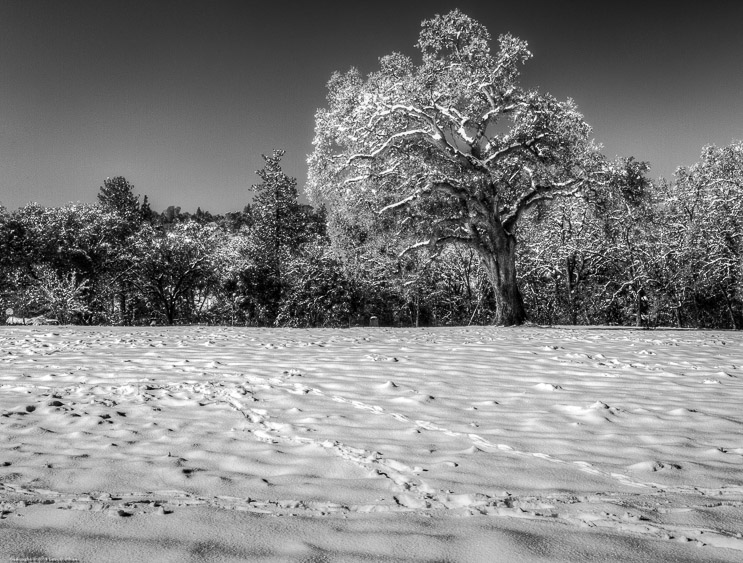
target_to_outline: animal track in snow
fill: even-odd
[[[495,444],[475,434],[455,431],[424,420],[415,420],[414,424],[420,429],[442,433],[451,437],[462,437],[468,439],[478,448],[484,451],[498,451],[505,452],[511,455],[541,459],[549,463],[562,464],[569,464],[586,473],[606,478],[631,487],[652,489],[656,488],[667,489],[667,487],[634,479],[624,474],[602,470],[587,462],[580,461],[568,462],[543,453],[520,451],[506,444]],[[389,412],[377,405],[370,405],[361,401],[349,399],[338,395],[329,395],[319,389],[307,387],[307,391],[320,396],[325,396],[336,402],[349,404],[355,408],[367,410],[375,415],[390,416],[401,422],[410,422],[411,418],[399,413]],[[282,380],[273,380],[273,387],[290,392],[290,387]],[[598,406],[592,404],[592,408],[604,407],[603,403],[598,402]]]

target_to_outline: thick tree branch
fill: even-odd
[[[449,243],[459,243],[468,246],[472,246],[472,238],[455,235],[446,235],[448,236],[430,238],[410,245],[404,249],[398,254],[398,259],[409,253],[420,248],[427,247],[431,248]]]
[[[566,197],[576,195],[582,187],[584,182],[584,178],[575,178],[567,181],[543,185],[537,185],[529,168],[523,168],[530,175],[532,188],[525,193],[512,204],[505,209],[502,219],[503,226],[507,231],[511,232],[516,223],[522,214],[531,207],[540,201],[553,199],[557,197]]]
[[[406,206],[413,201],[419,197],[420,193],[415,193],[395,203],[388,205],[377,211],[377,214],[380,215],[390,210],[405,206]]]
[[[429,246],[431,242],[431,239],[426,239],[428,240],[418,242],[414,244],[410,245],[404,249],[398,254],[398,258],[400,258],[412,251],[424,247]]]
[[[427,131],[422,129],[414,129],[396,133],[388,137],[380,146],[368,153],[359,153],[349,156],[344,166],[344,168],[351,166],[355,160],[371,160],[377,157],[393,144],[397,139],[419,135],[429,136],[431,134]]]
[[[531,150],[534,145],[539,141],[545,138],[548,134],[542,133],[528,141],[514,143],[502,149],[495,152],[484,160],[484,164],[488,165],[504,157],[520,150]]]

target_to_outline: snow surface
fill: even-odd
[[[153,328],[3,327],[0,331],[0,552],[6,558],[70,558],[92,561],[742,561],[743,552],[743,333],[719,332],[515,328],[293,330],[198,327]]]

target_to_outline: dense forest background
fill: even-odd
[[[13,212],[0,207],[0,307],[19,317],[44,316],[62,323],[133,325],[203,323],[247,326],[340,327],[367,325],[372,315],[384,326],[441,326],[491,323],[495,317],[495,299],[479,258],[470,248],[455,246],[400,254],[374,223],[353,223],[300,202],[296,181],[281,171],[282,151],[273,151],[258,174],[262,182],[252,187],[243,210],[216,216],[200,209],[190,215],[173,206],[158,215],[123,177],[108,178],[99,189],[97,203],[47,207],[31,203]],[[673,180],[663,180],[601,185],[533,207],[518,227],[518,280],[530,321],[541,324],[593,324],[741,329],[743,317],[743,143],[737,141],[728,147],[704,147],[698,164],[677,170]]]

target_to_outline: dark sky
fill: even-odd
[[[304,185],[315,110],[325,104],[325,85],[332,72],[355,66],[368,73],[376,68],[378,57],[397,50],[413,55],[421,20],[457,7],[486,25],[494,37],[508,31],[528,41],[534,57],[524,69],[524,83],[575,101],[609,156],[631,156],[652,162],[652,177],[670,177],[677,166],[695,163],[704,144],[725,145],[743,136],[743,1],[695,3],[607,2],[380,0],[358,3],[314,0],[273,2],[153,1],[0,0],[0,203],[12,210],[32,200],[51,207],[73,201],[92,202],[105,178],[122,175],[135,185],[135,192],[148,195],[156,211],[172,204],[192,212],[199,206],[216,213],[241,209],[250,199],[249,187],[258,181],[253,171],[262,166],[261,154],[285,148],[284,169]]]

